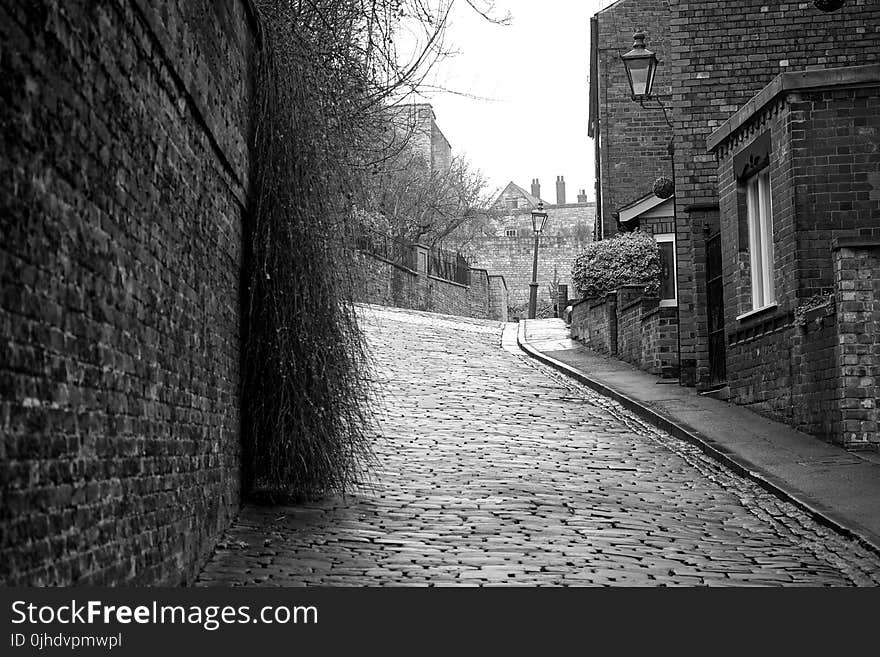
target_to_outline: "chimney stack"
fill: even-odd
[[[531,186],[531,195],[537,198],[540,199],[540,186],[539,179],[535,178],[536,179],[532,179]]]
[[[584,204],[588,202],[586,193],[584,189],[581,189],[577,197],[577,202],[580,204]]]
[[[563,176],[558,176],[556,183],[556,189],[557,205],[563,205],[566,203],[565,196],[565,184]]]

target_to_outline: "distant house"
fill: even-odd
[[[547,203],[541,197],[541,189],[538,179],[532,179],[530,192],[511,181],[499,193],[491,205],[491,224],[488,234],[474,240],[469,245],[469,254],[475,266],[483,267],[504,277],[507,283],[512,317],[521,316],[527,304],[532,273],[534,234],[532,227],[531,212],[542,202],[548,214],[547,227],[541,239],[539,251],[538,289],[539,301],[545,304],[552,304],[551,284],[555,281],[571,290],[571,268],[573,260],[592,239],[595,219],[595,203],[587,201],[585,191],[581,190],[575,203],[567,203],[564,176],[558,176],[556,182],[556,203]]]

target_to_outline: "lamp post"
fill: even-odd
[[[538,250],[539,244],[539,238],[545,227],[548,218],[548,214],[544,209],[543,202],[539,202],[537,208],[531,211],[532,223],[534,235],[534,249],[532,282],[530,284],[530,294],[528,319],[535,319],[536,315],[537,297],[537,290],[538,286],[537,277]]]
[[[634,41],[632,50],[620,56],[624,65],[631,91],[632,99],[639,102],[644,109],[644,101],[652,98],[653,85],[658,63],[657,55],[645,47],[645,31],[639,30],[633,36]],[[656,98],[664,116],[666,122],[672,133],[667,147],[667,151],[670,157],[671,171],[671,193],[661,199],[675,194],[674,127],[667,114],[666,109],[660,99]],[[678,343],[679,377],[679,384],[682,385],[681,368],[681,338],[680,307],[676,304],[676,316]],[[675,237],[675,250],[678,250],[678,226],[676,202],[673,198],[673,222]],[[669,188],[662,193],[667,194]],[[655,182],[655,188],[660,180]],[[677,270],[674,274],[677,280]]]

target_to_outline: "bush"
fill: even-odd
[[[618,234],[613,238],[590,243],[574,261],[572,269],[572,281],[578,294],[583,298],[601,296],[625,285],[645,284],[646,294],[657,294],[659,290],[660,276],[660,261],[659,248],[652,236],[638,232]]]

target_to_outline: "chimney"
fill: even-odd
[[[537,198],[540,199],[540,186],[539,179],[535,178],[536,179],[532,179],[531,186],[531,195]]]
[[[588,202],[586,193],[584,189],[581,189],[578,194],[577,198],[577,202],[580,204],[584,204]]]
[[[565,196],[565,184],[563,176],[557,176],[556,187],[557,205],[563,205],[566,203]]]

